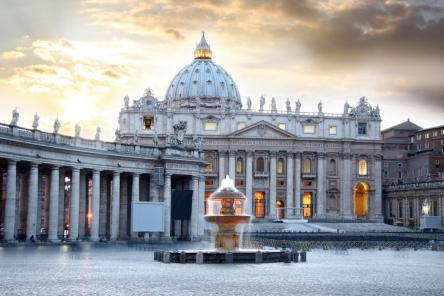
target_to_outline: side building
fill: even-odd
[[[444,126],[424,129],[408,121],[382,131],[382,136],[384,140],[383,153],[384,157],[383,164],[383,184],[385,215],[386,223],[414,227],[420,227],[421,217],[425,215],[439,217],[441,228],[444,224]]]

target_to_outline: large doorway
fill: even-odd
[[[369,187],[368,183],[361,181],[360,181],[356,183],[354,190],[354,212],[357,217],[366,217],[368,213],[368,199]]]
[[[276,201],[277,215],[277,219],[280,220],[284,218],[285,217],[285,213],[284,202],[282,200],[278,200]]]
[[[313,194],[310,192],[303,192],[302,202],[303,208],[303,217],[306,218],[311,218],[313,214],[313,210],[312,212],[313,206],[312,202],[313,200]]]
[[[193,190],[191,190],[191,177],[189,176],[174,175],[171,179],[172,194],[171,195],[171,222],[170,235],[174,237],[179,240],[190,240],[190,224],[191,218],[192,200]]]
[[[256,191],[255,194],[255,217],[258,218],[264,218],[265,216],[265,192],[261,191]]]

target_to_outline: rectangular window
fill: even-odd
[[[439,216],[438,200],[433,200],[432,203],[432,216]]]
[[[426,139],[430,138],[429,137],[429,133],[426,133],[425,136]]]
[[[242,179],[236,179],[236,182],[235,183],[237,187],[242,186],[244,186],[244,180]]]
[[[366,135],[367,133],[367,123],[363,123],[361,122],[359,123],[358,124],[358,135]]]
[[[398,218],[403,218],[403,201],[401,200],[399,201],[398,202]]]
[[[285,185],[285,181],[283,180],[278,180],[277,183],[277,187],[284,187]]]
[[[444,135],[444,129],[441,130],[441,135]]]
[[[360,159],[358,163],[358,175],[361,176],[367,176],[368,172],[367,160],[363,159]]]
[[[286,130],[286,124],[284,123],[279,123],[278,122],[277,127],[283,130]]]
[[[144,129],[146,130],[150,130],[154,129],[154,120],[153,116],[144,116],[143,119]]]
[[[237,122],[237,130],[238,130],[242,129],[246,127],[246,123],[244,122]]]
[[[255,214],[256,218],[264,218],[265,216],[265,192],[260,191],[256,191],[258,192],[255,192]]]
[[[410,142],[413,143],[414,143],[414,137],[411,137]]]
[[[216,131],[217,129],[217,122],[215,121],[205,121],[204,125],[204,129],[207,131]]]
[[[205,185],[208,186],[213,186],[214,184],[214,179],[206,178],[205,181]]]
[[[414,213],[413,206],[413,200],[410,199],[408,202],[409,212],[409,218],[413,218]]]
[[[421,140],[421,134],[420,134],[418,135],[417,136],[417,140]]]
[[[314,134],[315,132],[315,125],[313,124],[304,124],[303,128],[303,132],[306,134]]]
[[[437,131],[433,131],[433,137],[436,137],[438,132]]]
[[[337,133],[337,127],[335,125],[331,125],[330,127],[329,125],[329,135],[336,135]]]

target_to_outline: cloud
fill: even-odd
[[[1,53],[0,56],[2,59],[9,60],[14,60],[19,59],[25,56],[25,54],[23,52],[15,50],[11,50],[13,51],[6,51]]]

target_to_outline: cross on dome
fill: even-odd
[[[198,43],[194,52],[195,59],[211,59],[212,55],[212,51],[211,51],[210,47],[205,38],[205,33],[206,32],[202,31],[202,36],[200,42]]]

